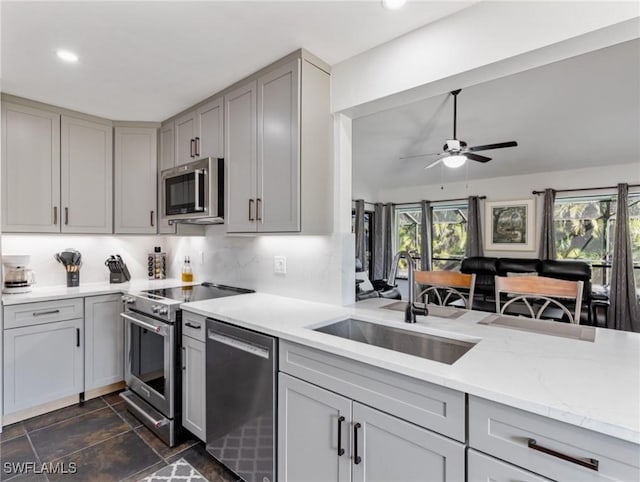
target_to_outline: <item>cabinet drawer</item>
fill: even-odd
[[[467,464],[468,482],[548,482],[550,479],[537,475],[508,463],[499,460],[492,457],[470,449],[468,451]]]
[[[465,394],[459,392],[381,369],[362,363],[280,340],[279,369],[284,372],[366,404],[387,413],[463,442],[465,441]]]
[[[469,446],[502,459],[544,476],[557,480],[582,482],[611,480],[630,481],[640,480],[640,446],[632,443],[594,432],[589,430],[479,398],[470,396],[469,401]],[[580,465],[580,461],[597,466],[597,470]],[[548,453],[540,450],[553,451]]]
[[[83,298],[74,298],[70,299],[43,302],[38,302],[4,306],[4,329],[10,329],[25,326],[29,326],[53,322],[83,318],[84,314],[83,309]]]
[[[206,317],[183,310],[182,315],[182,334],[203,342],[205,342],[206,338],[205,334],[206,330]]]

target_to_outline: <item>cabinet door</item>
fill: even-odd
[[[300,231],[300,78],[299,73],[300,60],[296,60],[272,71],[258,79],[258,108],[257,113],[258,125],[257,146],[258,168],[257,175],[258,182],[257,191],[258,217],[257,230],[263,232],[277,232]]]
[[[182,357],[183,355],[182,370],[183,368],[182,388],[183,426],[203,441],[206,441],[206,431],[205,414],[206,410],[205,397],[205,387],[206,383],[205,374],[205,343],[186,336],[182,337],[183,350]]]
[[[169,225],[167,220],[163,218],[162,212],[163,208],[161,195],[162,191],[161,180],[160,175],[163,170],[175,167],[175,151],[174,144],[175,138],[174,123],[172,122],[167,124],[163,124],[160,129],[159,140],[159,168],[157,189],[158,195],[158,232],[161,234],[175,234],[176,230],[175,225]]]
[[[551,480],[494,458],[471,449],[468,449],[468,473],[467,482],[547,482]]]
[[[115,202],[114,233],[119,234],[156,234],[158,217],[157,208],[157,141],[155,128],[142,128],[116,127],[115,132],[115,177],[114,182]]]
[[[195,140],[197,129],[197,123],[196,112],[192,111],[179,118],[175,122],[175,157],[176,165],[184,164],[192,161],[196,159],[195,150]]]
[[[464,445],[440,435],[363,405],[353,401],[352,451],[353,459],[353,481],[382,482],[395,481],[412,482],[425,481],[436,482],[440,481],[457,482],[465,479],[465,462]],[[355,460],[356,456],[361,457],[360,461]]]
[[[10,103],[2,102],[2,232],[60,232],[60,114]]]
[[[106,386],[124,380],[124,321],[120,316],[122,308],[121,294],[113,295],[97,296],[85,298],[85,381],[85,391]]]
[[[207,157],[220,158],[224,157],[224,145],[223,126],[224,122],[223,109],[223,98],[220,97],[197,109],[197,121],[196,123],[197,131],[195,147],[196,151],[196,156],[198,159]]]
[[[255,80],[239,88],[225,96],[225,158],[227,177],[227,196],[226,223],[228,232],[256,232],[256,91],[257,87]]]
[[[62,173],[61,187],[62,213],[62,232],[71,233],[111,233],[113,229],[112,210],[113,186],[112,173],[113,169],[112,146],[112,126],[62,115],[61,159]]]
[[[4,415],[83,392],[83,374],[82,319],[71,320],[5,330],[4,337]]]
[[[282,482],[321,482],[342,481],[346,482],[350,480],[351,465],[349,449],[349,429],[351,425],[351,400],[279,372],[278,399],[278,480]],[[338,455],[338,423],[341,423],[341,446],[344,450],[343,455]],[[343,421],[339,422],[340,417],[344,417]]]

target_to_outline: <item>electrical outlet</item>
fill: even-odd
[[[274,273],[277,274],[286,274],[286,257],[284,256],[275,256],[274,259]]]

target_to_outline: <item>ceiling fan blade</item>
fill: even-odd
[[[463,154],[467,158],[478,162],[485,163],[491,160],[491,158],[484,156],[467,152]]]
[[[430,164],[424,167],[425,170],[431,168],[435,166],[441,162],[442,162],[443,158],[440,158]]]
[[[417,158],[423,157],[436,156],[442,154],[440,153],[428,153],[426,154],[419,154],[413,155],[401,156],[399,159],[401,160]]]
[[[505,142],[485,145],[479,146],[469,147],[467,150],[470,152],[474,152],[488,150],[504,148],[515,147],[518,145],[516,141]]]

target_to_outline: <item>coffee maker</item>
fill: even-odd
[[[33,271],[27,267],[30,261],[30,255],[2,255],[2,263],[4,267],[4,282],[2,292],[9,294],[26,293],[31,291],[31,287],[35,282],[35,277]]]

